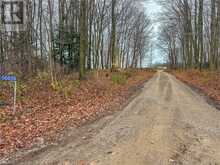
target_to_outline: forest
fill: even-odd
[[[49,73],[52,81],[56,81],[56,75],[64,73],[79,72],[81,78],[85,76],[85,71],[94,70],[125,68],[140,68],[143,64],[143,60],[149,47],[151,28],[151,21],[144,11],[136,1],[130,0],[98,0],[94,1],[82,0],[26,0],[27,7],[26,30],[22,32],[19,28],[13,31],[9,31],[4,25],[1,32],[0,43],[0,63],[2,72],[8,73],[10,72],[15,73],[22,77],[30,75],[35,75],[36,73],[45,71]]]
[[[207,164],[219,164],[219,161],[208,161],[219,157],[220,144],[216,139],[220,138],[219,130],[220,126],[219,119],[220,99],[220,0],[9,0],[0,0],[0,146],[0,164],[16,164],[17,159],[23,161],[43,161],[44,155],[48,156],[43,164],[59,164],[59,157],[73,159],[72,154],[78,151],[87,151],[79,155],[85,156],[92,147],[91,154],[99,149],[105,148],[103,157],[114,156],[131,164],[142,158],[145,165],[148,158],[152,163],[166,158],[163,162],[182,164],[201,164],[203,157],[199,157],[204,150]],[[14,76],[14,80],[10,83],[4,76]],[[22,18],[22,24],[17,25],[16,18]],[[117,152],[109,151],[109,146],[113,148],[117,147]],[[89,163],[79,160],[79,165],[85,165]],[[28,159],[22,158],[27,151],[29,155]],[[128,141],[127,147],[119,143]],[[78,140],[78,144],[73,147],[73,142]],[[146,157],[145,151],[153,157]],[[68,165],[72,163],[61,162],[61,164]],[[51,156],[52,151],[63,153],[57,153]],[[95,148],[90,142],[96,142]],[[6,21],[9,17],[12,23]],[[172,147],[175,153],[170,153]],[[153,4],[150,9],[148,4]]]
[[[159,41],[161,49],[167,54],[167,58],[170,65],[173,69],[177,68],[190,69],[195,68],[200,69],[206,69],[215,70],[219,69],[220,65],[220,57],[219,53],[220,43],[220,2],[217,0],[178,0],[162,0],[161,3],[163,6],[163,16],[160,18],[162,22],[160,35],[159,37]]]

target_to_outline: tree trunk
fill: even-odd
[[[215,36],[216,38],[215,34],[216,35],[215,31],[216,17],[215,18],[216,12],[216,0],[211,0],[211,28],[210,26],[211,33],[210,46],[209,61],[209,66],[211,70],[214,70],[215,66],[214,67],[215,52],[216,52],[215,47]]]
[[[200,62],[200,70],[202,69],[203,59],[204,59],[203,56],[204,56],[203,49],[203,7],[204,3],[203,5],[203,0],[199,0],[199,9],[198,24],[198,47]]]
[[[115,51],[116,47],[116,16],[115,12],[116,8],[116,0],[112,0],[112,24],[111,39],[111,50],[112,64],[112,68],[111,68],[113,72],[116,69],[117,65],[117,59]]]
[[[53,51],[53,25],[52,20],[53,16],[51,0],[48,0],[49,16],[49,27],[50,25],[49,30],[49,70],[52,83],[54,83],[54,79],[53,68],[54,67],[53,62],[53,54],[54,56]]]
[[[87,0],[81,0],[80,3],[80,62],[79,77],[80,79],[84,79],[85,77],[85,59],[87,52],[87,43],[88,45],[87,38]]]

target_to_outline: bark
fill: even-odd
[[[114,71],[116,69],[117,65],[117,57],[115,52],[116,48],[116,0],[112,0],[112,23],[111,38],[111,49],[112,65],[112,70]]]
[[[85,77],[85,59],[87,52],[87,42],[88,44],[87,37],[87,22],[86,24],[87,20],[87,0],[81,0],[80,3],[80,60],[79,77],[80,79],[84,79]]]

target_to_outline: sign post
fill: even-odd
[[[16,98],[17,84],[16,77],[14,76],[0,76],[0,81],[9,81],[13,82],[14,86],[14,90],[13,105],[13,113],[17,112],[16,111]]]
[[[16,96],[17,88],[17,81],[14,81],[14,97],[13,102],[14,100],[13,111],[14,115],[16,111],[16,100],[17,94]]]

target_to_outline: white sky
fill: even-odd
[[[153,63],[159,63],[163,62],[163,57],[161,56],[163,56],[160,51],[161,50],[158,50],[156,46],[157,42],[157,38],[158,36],[160,23],[158,22],[158,18],[159,14],[161,11],[161,7],[157,2],[156,4],[155,0],[145,0],[145,6],[147,14],[148,14],[153,22],[153,37],[154,35],[153,44]]]

